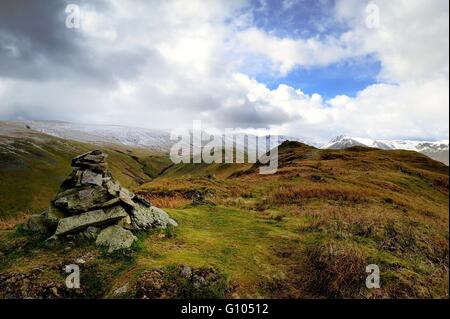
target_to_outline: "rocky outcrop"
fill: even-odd
[[[151,205],[149,201],[121,186],[108,171],[108,166],[106,162],[107,154],[97,150],[83,154],[72,159],[73,171],[62,184],[58,193],[47,210],[38,215],[33,215],[24,226],[29,231],[45,233],[54,232],[52,239],[56,239],[61,236],[70,236],[79,235],[92,240],[96,240],[97,245],[105,245],[109,247],[109,251],[130,247],[136,238],[133,234],[132,230],[143,230],[158,227],[177,226],[176,222],[164,211]]]

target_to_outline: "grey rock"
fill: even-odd
[[[90,170],[85,170],[82,175],[81,182],[82,185],[93,185],[102,186],[103,180],[102,174],[97,173]]]
[[[49,227],[54,229],[57,227],[59,220],[63,218],[68,217],[64,212],[53,205],[51,204],[47,210],[42,213],[43,217],[44,216]]]
[[[107,157],[107,154],[103,153],[104,152],[97,150],[93,150],[95,151],[88,152],[80,155],[72,159],[72,163],[71,163],[73,167],[80,167],[85,164],[87,163],[96,164],[104,163]]]
[[[115,290],[113,294],[115,296],[120,296],[128,292],[128,283],[123,286]]]
[[[82,169],[83,168],[89,169],[95,172],[101,173],[103,174],[107,172],[108,167],[107,163],[94,164],[92,163],[86,163],[82,165]]]
[[[55,235],[60,235],[78,231],[82,230],[90,226],[97,226],[109,224],[113,223],[127,216],[127,212],[123,209],[114,209],[106,212],[103,210],[96,210],[65,218],[59,221],[58,226],[56,230]]]
[[[47,225],[45,217],[41,214],[35,214],[30,217],[24,226],[25,229],[32,232],[45,233],[49,231],[48,223]]]
[[[100,232],[100,229],[96,227],[90,226],[81,234],[87,239],[92,240],[96,240],[97,237]]]
[[[113,180],[110,180],[105,183],[106,190],[107,189],[108,194],[114,197],[118,197],[120,192],[121,188],[120,184]]]
[[[132,223],[131,219],[129,215],[127,215],[127,216],[123,218],[119,221],[118,221],[117,225],[118,225],[126,229],[133,229]]]
[[[67,211],[72,214],[76,214],[86,212],[92,210],[101,206],[101,205],[109,200],[108,192],[105,188],[98,186],[86,186],[78,188],[72,189],[58,194],[55,201],[54,200],[54,205],[59,208]]]
[[[116,250],[129,248],[137,238],[128,230],[126,230],[121,227],[117,225],[113,225],[106,228],[101,231],[96,240],[96,244],[100,246],[108,246],[108,252],[112,252]]]
[[[182,266],[181,273],[185,278],[190,278],[192,274],[192,268],[188,266]]]
[[[151,207],[152,206],[151,202],[147,200],[144,196],[138,194],[137,193],[133,199],[134,202],[136,203],[140,203],[147,207]]]
[[[122,202],[126,205],[131,208],[134,208],[136,205],[134,201],[131,199],[134,197],[130,196],[130,192],[123,188],[122,187],[119,193],[119,197]]]
[[[106,208],[116,205],[120,203],[120,198],[116,198],[118,197],[114,198],[102,204],[101,208]]]
[[[100,151],[96,150],[96,151],[89,152],[76,157],[72,159],[71,165],[74,167],[78,167],[84,169],[88,169],[98,173],[106,173],[108,167],[106,161],[107,155]]]
[[[77,168],[75,169],[74,169],[67,179],[62,183],[62,189],[67,189],[75,187],[81,186],[81,180],[83,172],[83,170]]]
[[[156,227],[166,227],[169,225],[176,227],[179,225],[164,211],[154,206],[147,207],[139,203],[136,203],[134,208],[131,213],[131,218],[133,227],[138,230],[143,229],[148,229]]]

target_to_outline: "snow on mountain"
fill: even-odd
[[[396,140],[375,140],[367,138],[351,137],[340,135],[332,139],[326,144],[320,147],[323,149],[343,149],[355,146],[364,146],[378,148],[387,150],[392,149],[416,151],[424,154],[434,159],[441,161],[448,165],[449,161],[449,140],[433,141]]]
[[[83,142],[103,144],[104,143],[119,144],[129,146],[149,148],[160,151],[169,151],[172,145],[178,142],[170,140],[170,134],[168,131],[113,125],[102,125],[82,124],[58,121],[21,121],[20,123],[34,130],[50,135],[66,139]],[[303,139],[293,137],[276,135],[278,145],[287,140],[302,142],[309,145],[320,146],[316,143],[310,142]],[[243,136],[247,134],[239,133],[236,136],[236,148],[244,150]],[[222,136],[227,145],[233,142],[234,136]],[[198,154],[201,150],[197,148],[193,148],[194,154]],[[203,141],[203,145],[207,144],[207,141]],[[254,151],[249,147],[248,151]]]
[[[37,131],[61,138],[83,142],[103,144],[104,143],[125,145],[135,147],[144,147],[159,151],[168,152],[177,141],[170,140],[170,132],[161,130],[113,125],[100,125],[84,124],[56,121],[22,121],[17,123]],[[448,165],[449,159],[449,140],[435,141],[391,140],[376,140],[367,138],[353,137],[342,135],[335,137],[328,143],[322,146],[309,140],[296,137],[277,135],[278,145],[287,140],[300,142],[324,149],[343,149],[355,146],[365,146],[389,150],[390,149],[399,149],[415,151],[422,153],[432,158],[440,161]],[[244,149],[244,145],[236,137],[236,148],[240,149]],[[223,138],[228,142],[233,139],[233,136],[224,136]],[[195,155],[201,151],[199,148],[193,148]],[[246,151],[253,151],[250,148]],[[203,145],[207,144],[204,140]]]
[[[40,132],[65,139],[91,143],[104,143],[119,144],[138,147],[148,147],[156,150],[167,151],[173,143],[170,139],[170,134],[164,131],[142,128],[131,127],[112,125],[99,125],[83,124],[55,121],[24,121],[23,123],[32,129]]]

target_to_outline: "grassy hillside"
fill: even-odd
[[[139,242],[129,255],[106,255],[92,245],[64,242],[54,247],[48,247],[35,239],[16,230],[0,232],[0,250],[4,256],[0,264],[0,272],[27,274],[37,267],[42,270],[42,276],[59,282],[64,275],[57,266],[83,257],[88,260],[84,266],[87,296],[106,297],[117,296],[117,288],[126,287],[124,297],[139,297],[143,277],[151,268],[172,269],[177,265],[187,265],[196,270],[211,266],[225,275],[226,285],[213,286],[209,296],[291,298],[448,298],[448,264],[449,232],[448,167],[418,153],[406,151],[385,151],[361,147],[344,150],[321,150],[294,142],[286,142],[279,149],[279,171],[273,175],[258,175],[258,165],[176,165],[166,169],[155,179],[136,188],[138,192],[148,197],[153,203],[166,209],[179,223],[179,228],[139,234]],[[368,290],[365,286],[365,266],[377,263],[381,272],[381,289]],[[185,288],[186,284],[170,272],[168,287],[181,286]],[[184,290],[184,296],[197,296],[191,289]],[[96,283],[101,283],[102,290],[89,289]]]
[[[154,258],[139,258],[144,266],[178,263],[199,264],[212,264],[227,271],[238,281],[237,296],[256,297],[448,297],[448,167],[418,153],[407,151],[388,151],[359,147],[346,150],[320,150],[295,142],[286,142],[280,148],[280,168],[275,175],[258,175],[257,165],[243,172],[236,168],[236,173],[225,179],[211,177],[211,167],[206,176],[163,175],[150,183],[142,186],[140,191],[163,206],[174,208],[169,212],[185,226],[177,230],[175,242],[150,240],[146,242]],[[369,290],[365,288],[365,266],[372,263],[379,265],[382,277],[382,290]],[[207,205],[182,206],[194,192],[203,193]]]
[[[47,207],[49,202],[55,195],[61,183],[72,170],[70,166],[71,158],[79,154],[95,149],[101,149],[109,155],[110,170],[117,179],[126,187],[133,188],[148,181],[167,165],[167,157],[159,155],[149,151],[122,147],[114,145],[106,146],[90,145],[61,139],[30,130],[15,124],[14,125],[2,122],[0,128],[0,221],[20,215],[42,211]],[[155,161],[154,167],[148,166]]]

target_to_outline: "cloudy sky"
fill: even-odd
[[[64,120],[83,123],[118,124],[154,128],[190,127],[193,120],[202,120],[205,126],[254,129],[268,128],[277,133],[325,141],[338,134],[387,139],[449,139],[449,4],[447,0],[346,0],[339,1],[323,0],[229,0],[121,1],[44,0],[40,1],[0,0],[0,119],[16,120],[23,119]],[[69,3],[80,7],[80,20],[75,21],[65,9]],[[67,28],[66,21],[72,26],[81,20],[80,28]]]

